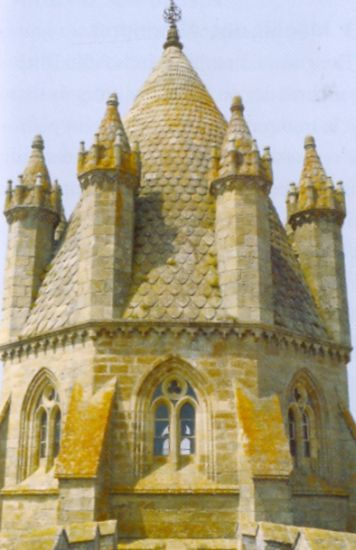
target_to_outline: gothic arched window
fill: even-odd
[[[18,477],[19,481],[31,474],[40,467],[46,471],[51,468],[59,452],[60,447],[61,427],[61,412],[60,408],[59,397],[54,380],[50,372],[43,368],[38,374],[32,382],[25,397],[21,415],[21,425],[20,442],[19,465]]]
[[[305,385],[298,381],[294,386],[290,395],[288,411],[288,429],[290,452],[298,466],[306,467],[315,466],[318,454],[318,441],[316,429],[315,414],[315,405]]]
[[[157,457],[166,457],[175,461],[184,456],[193,456],[196,451],[196,413],[198,402],[196,395],[191,385],[184,379],[176,375],[171,375],[164,380],[154,391],[152,399],[153,425],[153,455]]]
[[[41,411],[40,409],[40,414],[39,419],[40,417],[39,428],[39,459],[45,458],[47,453],[47,438],[48,424],[47,413],[43,408]]]
[[[169,410],[167,405],[161,402],[157,407],[155,411],[154,430],[154,454],[157,456],[168,456],[170,449],[170,419]]]
[[[48,383],[40,393],[38,398],[35,412],[35,416],[39,417],[39,431],[37,435],[38,461],[34,460],[34,465],[38,466],[43,464],[46,469],[52,466],[54,460],[59,453],[60,439],[61,415],[59,407],[59,398],[57,392],[52,384]]]
[[[186,402],[181,408],[179,413],[180,429],[179,435],[180,439],[180,455],[190,455],[194,454],[195,450],[195,408],[190,402]]]
[[[58,407],[54,415],[53,444],[53,458],[55,458],[58,456],[60,448],[61,425],[61,413]]]
[[[297,453],[296,427],[295,414],[292,408],[290,408],[288,412],[288,424],[289,438],[290,452],[293,457],[295,457]]]
[[[308,412],[304,411],[302,415],[302,430],[303,444],[303,448],[304,456],[309,458],[311,455],[311,451],[310,430],[310,424]]]

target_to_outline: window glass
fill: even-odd
[[[58,409],[55,416],[54,429],[53,452],[53,457],[55,458],[58,456],[60,447],[61,424],[61,414],[59,410]]]
[[[182,407],[180,411],[180,455],[190,455],[194,454],[195,450],[195,410],[192,404],[186,402]]]
[[[310,441],[310,424],[308,415],[305,411],[303,414],[302,421],[302,431],[303,435],[304,451],[304,456],[309,457],[311,456]]]
[[[42,411],[40,415],[40,437],[39,452],[40,458],[42,458],[46,457],[47,445],[47,415],[46,411]]]
[[[296,426],[294,413],[292,409],[290,409],[288,415],[289,433],[289,437],[290,451],[292,456],[296,456]]]
[[[170,440],[169,413],[167,405],[161,403],[157,408],[155,412],[154,440],[154,454],[157,456],[168,456],[170,449]]]

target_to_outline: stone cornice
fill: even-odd
[[[176,487],[157,487],[149,488],[113,487],[110,491],[110,495],[160,495],[158,494],[167,495],[187,494],[196,495],[217,495],[215,494],[227,495],[231,494],[236,495],[240,493],[240,488],[233,485],[229,486],[213,485],[215,486],[199,487],[184,486]]]
[[[288,222],[294,230],[298,227],[306,223],[311,223],[323,219],[336,223],[341,226],[345,218],[345,213],[340,211],[336,209],[322,208],[310,208],[312,209],[298,211],[292,214],[290,214]]]
[[[19,487],[9,488],[3,488],[0,492],[0,496],[46,496],[44,495],[53,496],[59,496],[59,489],[55,488],[47,488],[43,489],[39,488],[37,489],[35,488],[23,487]]]
[[[227,191],[237,190],[244,189],[248,187],[253,187],[257,189],[260,189],[267,194],[269,194],[271,187],[272,183],[259,176],[247,175],[237,175],[234,174],[221,177],[211,182],[210,187],[210,193],[216,197],[222,194]]]
[[[7,222],[10,224],[17,221],[25,219],[30,216],[36,217],[42,221],[47,221],[54,226],[58,224],[60,217],[58,213],[54,210],[45,206],[27,205],[18,205],[13,207],[6,210],[5,215]]]
[[[96,187],[101,190],[113,190],[120,184],[126,185],[128,188],[137,189],[139,185],[139,180],[137,176],[133,174],[125,172],[119,169],[112,170],[94,169],[79,175],[79,180],[82,191],[91,186]]]
[[[183,334],[190,337],[192,341],[201,336],[208,337],[234,338],[242,340],[247,339],[252,339],[256,342],[265,342],[310,355],[328,356],[339,361],[346,362],[350,360],[351,348],[339,345],[331,341],[301,335],[280,327],[254,324],[242,324],[235,322],[181,322],[129,321],[94,321],[68,327],[39,335],[20,338],[16,341],[5,343],[0,346],[1,361],[5,361],[17,357],[27,356],[51,349],[56,349],[72,344],[89,341],[96,342],[102,337],[128,336],[126,337],[157,335],[161,336],[170,334],[176,336]]]
[[[346,498],[350,497],[350,492],[342,488],[336,488],[328,487],[324,489],[322,488],[295,487],[292,486],[291,490],[293,495],[298,496],[310,496],[339,497]]]

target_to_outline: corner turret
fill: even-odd
[[[140,155],[136,146],[132,151],[118,111],[118,100],[116,94],[112,94],[107,101],[107,109],[91,148],[87,152],[82,141],[78,159],[78,176],[82,191],[82,210],[80,256],[80,321],[92,319],[114,319],[119,317],[123,310],[131,278],[133,245],[135,193],[139,185],[140,175]]]
[[[210,178],[210,191],[216,198],[216,236],[218,255],[218,269],[225,313],[243,322],[257,322],[269,324],[273,323],[271,252],[269,220],[269,194],[272,184],[272,170],[270,153],[268,147],[262,157],[259,152],[256,141],[252,137],[243,115],[244,108],[240,97],[234,97],[231,108],[231,117],[221,151],[214,149],[212,156]]]
[[[54,242],[54,233],[62,215],[61,187],[56,183],[52,185],[43,153],[44,145],[42,137],[38,135],[34,139],[32,145],[32,151],[27,165],[23,173],[19,177],[17,186],[13,187],[12,181],[8,181],[5,202],[5,214],[9,227],[3,306],[2,341],[10,340],[19,335],[39,289],[44,271],[53,254]]]
[[[315,141],[312,136],[306,136],[305,141],[305,157],[299,186],[292,182],[287,198],[288,223],[290,228],[290,234],[296,249],[302,269],[319,311],[320,315],[331,338],[339,344],[350,346],[350,332],[348,314],[343,247],[341,229],[346,214],[345,199],[342,181],[335,186],[331,178],[327,176],[323,167],[316,149]]]

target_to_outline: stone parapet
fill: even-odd
[[[46,529],[42,530],[29,530],[24,534],[15,535],[10,532],[6,532],[0,533],[0,545],[3,550],[106,550],[117,550],[117,522],[112,520],[102,522],[74,523],[62,526],[50,526]]]

